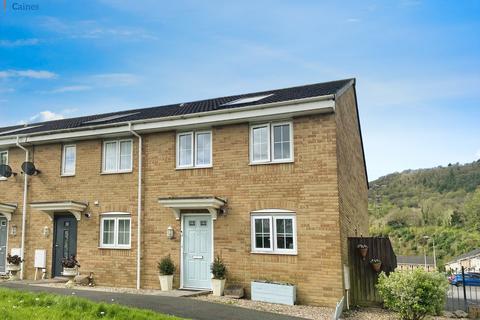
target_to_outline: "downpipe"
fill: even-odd
[[[141,228],[142,196],[142,173],[143,175],[142,166],[142,157],[143,141],[141,135],[140,135],[132,129],[132,123],[129,123],[129,130],[134,136],[138,138],[138,188],[137,221],[137,258],[136,265],[137,263],[136,270],[137,270],[136,277],[136,287],[138,291],[141,286]]]
[[[21,266],[20,279],[23,280],[24,278],[24,261],[23,263],[24,257],[25,240],[26,220],[27,200],[28,196],[28,176],[25,172],[24,175],[24,192],[23,196],[22,215],[22,222],[21,249],[21,260],[22,258]],[[25,152],[25,162],[29,162],[29,153],[28,149],[23,146],[20,143],[18,135],[17,138],[16,145]]]

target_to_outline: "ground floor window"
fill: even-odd
[[[107,214],[102,215],[101,219],[100,242],[100,247],[105,248],[111,248],[126,249],[130,248],[131,244],[131,219],[130,215],[124,214],[107,213]]]
[[[252,247],[252,252],[261,253],[296,254],[297,250],[296,239],[296,218],[294,214],[284,215],[286,214],[281,212],[277,213],[272,212],[267,215],[263,214],[252,214],[251,219]]]

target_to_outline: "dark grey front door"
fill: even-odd
[[[5,267],[7,251],[7,246],[6,248],[7,242],[7,235],[8,231],[7,226],[7,219],[4,217],[0,216],[0,273],[5,273]]]
[[[63,258],[69,257],[72,255],[76,255],[77,245],[77,219],[70,215],[56,215],[54,219],[54,234],[53,261],[53,276],[62,276],[63,267],[61,263]]]

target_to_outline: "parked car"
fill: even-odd
[[[465,273],[465,278],[463,282],[462,275],[463,274],[452,274],[448,279],[449,283],[458,287],[459,286],[463,285],[470,286],[480,286],[480,273]]]

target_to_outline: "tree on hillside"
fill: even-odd
[[[469,226],[473,226],[478,229],[480,229],[480,187],[478,188],[477,188],[475,192],[468,197],[465,203],[465,212]]]

